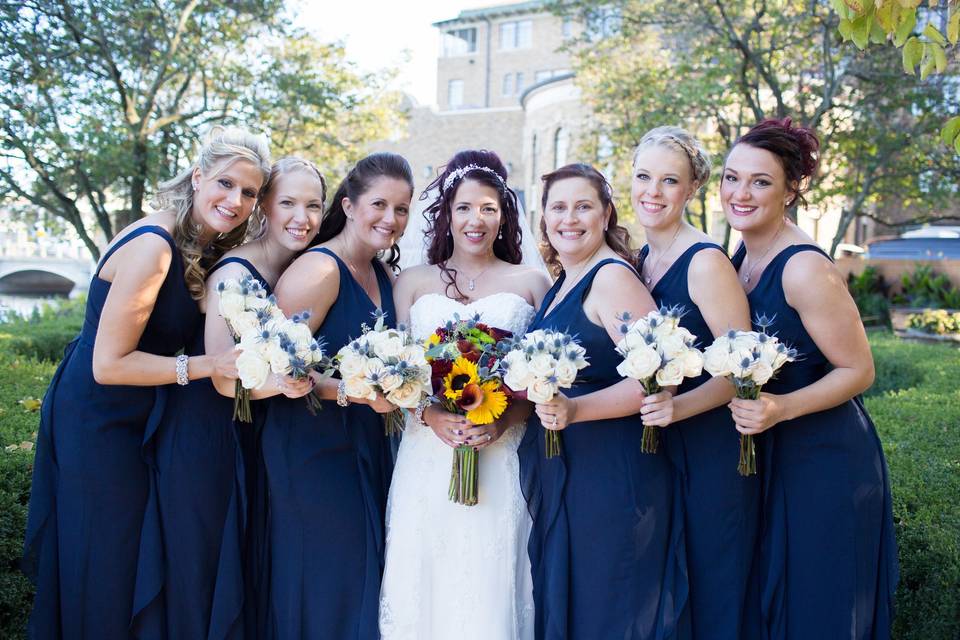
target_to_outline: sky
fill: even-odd
[[[413,95],[420,104],[434,104],[436,100],[436,62],[439,49],[439,33],[432,23],[456,17],[462,9],[507,3],[499,0],[445,0],[441,1],[421,0],[339,0],[334,2],[324,1],[296,0],[292,5],[295,24],[317,35],[320,40],[327,42],[339,40],[345,44],[347,56],[363,70],[368,71],[394,66],[400,70],[395,87]]]

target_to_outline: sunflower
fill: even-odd
[[[483,425],[491,423],[502,415],[506,408],[508,403],[506,394],[500,390],[500,383],[496,380],[490,380],[479,385],[479,399],[467,406],[473,407],[466,414],[467,419],[476,425]],[[469,392],[465,389],[461,402],[466,398]]]
[[[451,370],[444,379],[444,396],[453,402],[460,410],[464,411],[468,420],[478,425],[489,424],[502,415],[508,404],[507,396],[500,388],[499,380],[480,381],[477,365],[466,358],[460,357],[454,361]]]
[[[444,397],[457,402],[460,398],[466,385],[477,385],[479,382],[478,368],[476,364],[463,357],[459,357],[454,360],[451,370],[444,379]]]
[[[441,337],[436,333],[432,333],[427,339],[425,344],[425,348],[429,350],[431,348],[440,344],[441,342]]]

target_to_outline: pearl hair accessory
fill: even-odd
[[[470,164],[452,171],[446,178],[443,183],[443,191],[446,191],[452,187],[454,183],[462,178],[471,171],[477,170],[487,172],[495,176],[504,187],[507,185],[501,175],[491,168],[474,164]]]

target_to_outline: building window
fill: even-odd
[[[442,36],[442,55],[445,57],[463,55],[476,52],[476,28],[459,29],[447,31]]]
[[[570,140],[569,132],[561,127],[557,129],[554,138],[554,170],[555,170],[567,164],[567,158]]]
[[[588,36],[591,40],[597,40],[614,35],[619,32],[622,22],[622,16],[619,9],[610,7],[600,7],[590,12],[587,17],[586,24],[586,29]]]
[[[563,17],[562,26],[562,38],[568,38],[572,37],[573,33],[573,20],[570,16]]]
[[[448,80],[448,104],[449,108],[460,108],[463,104],[463,94],[464,84],[463,80],[455,79]]]
[[[524,75],[521,71],[516,73],[508,73],[503,76],[502,83],[502,96],[508,96],[518,95],[523,91],[524,85]]]
[[[529,48],[532,46],[532,22],[529,20],[502,22],[499,27],[500,41],[500,49],[505,50]]]

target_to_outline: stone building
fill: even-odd
[[[485,148],[498,152],[510,174],[509,183],[518,193],[531,219],[537,208],[539,175],[572,160],[583,115],[570,67],[570,57],[563,49],[564,41],[581,34],[582,25],[551,13],[543,0],[487,6],[463,11],[457,17],[433,24],[441,33],[441,48],[437,62],[437,106],[419,105],[407,97],[408,126],[402,137],[376,145],[376,149],[400,152],[412,163],[418,194],[434,178],[443,165],[456,151],[469,148]]]

